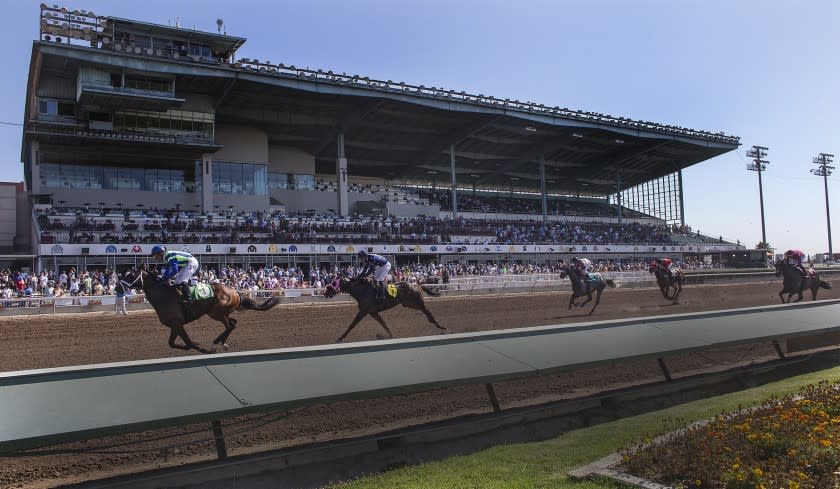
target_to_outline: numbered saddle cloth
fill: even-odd
[[[397,297],[397,288],[395,284],[387,284],[386,289],[387,292],[390,297],[395,298]]]
[[[203,300],[212,298],[214,295],[213,288],[209,284],[203,283],[198,284],[190,288],[193,300]]]

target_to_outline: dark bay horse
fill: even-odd
[[[220,347],[227,350],[227,339],[236,326],[237,320],[230,317],[231,313],[238,309],[265,311],[275,306],[281,300],[277,297],[273,297],[260,304],[247,297],[243,296],[233,288],[219,283],[212,284],[213,296],[207,299],[195,300],[189,305],[182,304],[181,295],[175,287],[170,286],[168,280],[162,280],[143,266],[126,274],[126,280],[134,288],[142,289],[148,302],[153,306],[161,323],[170,328],[169,347],[186,350],[193,349],[203,353],[213,353]],[[213,342],[212,351],[199,346],[190,339],[184,325],[206,315],[223,324],[225,329]],[[184,345],[175,344],[176,337],[183,339]]]
[[[601,295],[607,286],[615,288],[617,284],[611,279],[604,279],[600,273],[590,274],[595,277],[595,281],[591,281],[586,277],[584,277],[584,283],[582,289],[581,287],[577,270],[567,265],[561,265],[559,274],[562,279],[568,276],[572,285],[572,289],[573,293],[569,303],[569,310],[574,305],[582,307],[592,300],[592,293],[596,292],[596,299],[592,309],[589,313],[590,316],[597,307],[600,302]],[[580,304],[575,304],[575,298],[587,296],[587,299]]]
[[[673,269],[673,274],[667,273],[654,263],[651,263],[649,267],[649,273],[653,273],[657,279],[657,283],[664,298],[677,303],[683,285],[686,281],[685,276],[678,268]]]
[[[341,292],[347,293],[357,300],[359,311],[347,329],[335,342],[342,342],[350,332],[365,316],[369,315],[383,327],[387,333],[387,338],[392,338],[393,334],[381,316],[379,312],[401,305],[405,307],[422,311],[431,323],[441,330],[446,331],[445,327],[438,322],[424,304],[424,292],[433,296],[440,296],[439,292],[427,286],[402,282],[388,285],[395,294],[395,298],[386,290],[384,299],[377,299],[376,292],[372,281],[368,279],[354,279],[343,278],[335,280],[325,288],[324,297],[330,298]]]
[[[798,298],[793,302],[799,302],[803,297],[803,291],[810,289],[812,296],[812,300],[816,300],[818,288],[831,289],[831,284],[820,280],[818,274],[814,271],[812,277],[803,278],[800,271],[794,265],[786,263],[782,260],[777,260],[775,264],[775,273],[776,277],[783,276],[783,289],[779,292],[779,296],[783,303],[789,303],[793,294],[798,294]],[[787,301],[782,294],[788,293]]]

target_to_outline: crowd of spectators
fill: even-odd
[[[497,244],[516,245],[539,244],[651,244],[722,243],[723,239],[705,237],[686,226],[645,224],[634,222],[613,223],[561,221],[474,219],[425,217],[361,216],[344,217],[332,214],[237,213],[209,215],[190,213],[179,210],[162,211],[151,210],[128,213],[128,218],[118,221],[103,211],[101,217],[80,211],[70,223],[47,213],[39,215],[38,220],[42,233],[42,243],[62,242],[75,243],[277,243],[291,244],[306,243],[343,244],[347,243],[420,244]]]
[[[0,300],[24,297],[72,297],[114,295],[122,276],[111,269],[77,271],[74,266],[57,271],[43,271],[39,273],[5,270],[0,271]],[[320,289],[337,276],[356,276],[361,269],[352,265],[314,268],[278,265],[246,268],[231,266],[220,267],[210,264],[201,267],[195,278],[198,282],[213,283],[220,282],[240,290],[259,290]],[[457,262],[410,264],[393,267],[390,279],[396,281],[446,283],[454,277],[538,274],[556,274],[564,261],[560,260],[552,263],[474,263],[466,264]],[[593,262],[593,270],[600,272],[645,272],[651,260],[609,260]],[[694,260],[682,262],[674,260],[682,268],[691,270],[727,267],[724,262],[711,264]],[[126,290],[130,295],[138,291]]]
[[[542,214],[542,200],[537,197],[491,195],[484,195],[474,192],[458,191],[457,196],[457,209],[462,212],[523,214]],[[554,197],[547,199],[547,214],[552,215],[606,217],[615,217],[617,213],[617,207],[611,204],[571,199],[560,199]],[[419,191],[420,198],[440,206],[441,210],[451,209],[451,190],[429,190]],[[651,218],[649,216],[622,206],[622,215],[626,217]]]

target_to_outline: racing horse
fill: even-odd
[[[581,288],[578,271],[566,264],[560,267],[560,278],[565,278],[568,276],[572,285],[572,296],[571,296],[568,309],[571,309],[573,305],[582,307],[592,300],[592,293],[596,291],[596,299],[592,309],[589,313],[590,316],[597,307],[600,302],[601,295],[607,286],[615,289],[616,285],[612,279],[604,279],[600,273],[596,273],[588,274],[595,279],[593,280],[583,277],[584,281],[583,288]],[[575,298],[587,296],[587,299],[580,304],[575,304]]]
[[[784,262],[784,260],[777,260],[775,264],[775,273],[776,277],[783,276],[783,289],[779,292],[779,296],[783,303],[789,303],[793,294],[798,294],[797,299],[793,302],[799,302],[803,297],[803,291],[809,288],[812,294],[812,300],[816,300],[818,288],[831,289],[831,284],[820,280],[819,275],[813,270],[811,276],[803,278],[800,272],[794,265]],[[788,294],[786,301],[783,295],[786,293]]]
[[[340,292],[349,293],[357,302],[359,311],[345,332],[335,342],[340,343],[365,316],[369,315],[383,327],[387,333],[387,338],[392,338],[393,334],[379,313],[398,305],[422,311],[431,323],[442,331],[448,330],[437,321],[426,307],[424,301],[424,292],[433,296],[440,296],[439,292],[425,285],[402,282],[387,285],[384,299],[378,299],[374,283],[369,279],[351,279],[344,277],[333,281],[325,288],[323,296],[330,299]],[[376,338],[382,338],[378,334]]]
[[[671,273],[667,273],[663,270],[654,262],[650,264],[648,271],[656,276],[657,283],[664,298],[672,301],[676,304],[682,289],[683,284],[685,284],[686,280],[685,276],[680,269],[674,268]]]
[[[245,309],[263,311],[270,309],[279,303],[279,297],[273,297],[260,304],[247,297],[243,296],[233,288],[219,283],[212,284],[213,295],[206,299],[194,299],[192,303],[183,304],[180,292],[174,287],[170,286],[169,282],[149,272],[144,264],[126,274],[126,280],[132,288],[142,289],[148,302],[152,305],[161,323],[171,329],[168,344],[172,348],[187,350],[194,349],[202,353],[213,353],[219,348],[228,349],[227,339],[236,326],[237,320],[229,316],[236,309]],[[199,346],[190,339],[184,326],[189,323],[205,315],[222,323],[225,329],[213,342],[212,351]],[[183,340],[183,345],[175,343],[177,336]]]

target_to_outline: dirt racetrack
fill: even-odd
[[[586,316],[590,308],[567,310],[568,292],[431,298],[426,303],[436,318],[453,332],[477,331],[778,304],[780,282],[776,280],[745,284],[686,286],[679,304],[664,300],[656,289],[607,289],[594,316]],[[241,417],[223,421],[230,456],[269,449],[378,432],[441,419],[491,411],[484,385],[475,385],[362,401],[347,401],[318,405],[289,412]],[[0,318],[0,337],[5,345],[0,356],[0,371],[5,371],[193,355],[167,347],[168,329],[159,324],[153,312],[144,310],[125,317],[109,313],[26,316]],[[207,426],[189,426],[51,447],[0,458],[0,487],[48,487],[215,458],[212,433]],[[333,343],[355,316],[355,303],[324,300],[313,303],[281,305],[267,312],[236,312],[239,322],[229,341],[232,352]],[[655,359],[585,369],[523,381],[510,381],[495,385],[502,408],[541,403],[639,383],[661,380],[661,373]],[[665,358],[674,377],[705,370],[717,370],[776,357],[769,342]],[[397,338],[436,334],[421,312],[399,307],[382,313]],[[221,330],[220,324],[205,318],[187,326],[192,339],[207,347]],[[348,337],[347,341],[373,340],[382,329],[372,318],[365,318]],[[840,298],[840,287],[819,292],[819,299]]]

